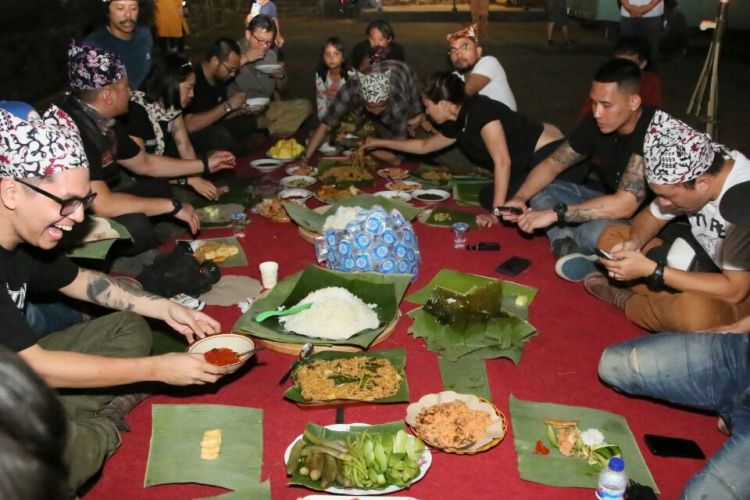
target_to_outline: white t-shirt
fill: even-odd
[[[487,85],[480,90],[479,94],[503,103],[514,111],[517,111],[516,101],[509,85],[505,71],[497,59],[492,56],[482,56],[471,71],[472,74],[476,74],[484,76],[490,79]],[[465,76],[457,71],[453,73],[459,76],[465,82]]]
[[[716,200],[710,201],[694,214],[688,214],[692,234],[719,268],[726,270],[750,270],[750,228],[733,224],[725,220],[721,215],[719,209],[721,199],[729,188],[739,183],[750,181],[750,161],[738,151],[732,151],[731,155],[735,162],[733,167],[726,179],[720,195]],[[650,210],[653,216],[662,220],[671,220],[682,213],[677,210],[661,207],[655,199],[650,206]]]
[[[646,18],[653,17],[662,16],[664,12],[664,2],[660,1],[657,5],[653,7],[650,11],[643,15],[642,17]],[[651,0],[629,0],[629,3],[634,6],[641,6],[649,4]],[[620,13],[622,17],[631,17],[630,13],[623,7],[621,7]]]

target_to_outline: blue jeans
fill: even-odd
[[[40,302],[34,303],[26,301],[24,312],[25,320],[33,332],[38,340],[51,333],[62,330],[79,323],[85,319],[82,312],[67,304],[62,302]]]
[[[709,498],[713,500],[750,498],[750,477],[746,463],[750,454],[750,334],[663,333],[624,342],[611,346],[604,351],[599,366],[599,375],[606,383],[627,394],[657,398],[676,404],[719,413],[731,430],[731,436],[720,449],[686,485],[681,498],[688,499]]]
[[[556,180],[534,196],[529,202],[530,207],[537,211],[546,210],[552,210],[558,204],[575,205],[605,195],[604,193],[584,185],[560,180]],[[602,231],[609,225],[624,221],[612,219],[598,219],[591,221],[559,227],[556,224],[547,228],[546,233],[550,241],[568,237],[574,240],[582,252],[592,254],[597,246],[597,240]]]

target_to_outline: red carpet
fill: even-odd
[[[512,226],[478,230],[469,232],[469,242],[498,241],[503,245],[501,252],[470,252],[453,250],[451,231],[415,223],[423,258],[418,281],[406,293],[422,287],[441,267],[496,277],[494,268],[512,254],[531,258],[533,265],[515,280],[538,288],[540,292],[530,308],[530,320],[541,333],[527,344],[521,363],[517,366],[506,360],[491,360],[486,363],[495,404],[507,415],[509,394],[527,400],[586,406],[621,413],[627,420],[665,499],[677,498],[686,481],[703,465],[702,461],[656,457],[650,454],[643,443],[644,432],[693,438],[710,457],[725,440],[716,429],[716,417],[689,412],[648,401],[628,398],[603,385],[596,376],[600,352],[612,343],[644,334],[625,319],[622,312],[589,296],[582,285],[563,281],[555,275],[546,237],[524,238]],[[192,484],[142,488],[151,430],[151,405],[155,403],[214,403],[262,408],[264,412],[264,479],[271,479],[273,499],[294,499],[314,492],[287,486],[282,454],[287,445],[301,432],[308,421],[324,425],[334,423],[334,409],[303,410],[281,398],[283,390],[276,383],[292,362],[292,357],[264,350],[258,357],[258,364],[219,385],[187,397],[153,396],[133,411],[128,420],[133,432],[123,434],[123,445],[106,464],[101,476],[85,496],[85,500],[140,499],[182,499],[217,495],[222,489]],[[592,490],[555,488],[523,481],[518,475],[511,428],[509,435],[494,449],[472,457],[433,453],[433,465],[424,479],[403,494],[423,499],[471,498],[475,499],[594,498]],[[274,224],[253,214],[243,246],[250,262],[249,269],[235,268],[225,270],[229,274],[246,274],[259,279],[257,264],[265,260],[279,261],[281,278],[315,261],[313,246],[300,239],[295,224]],[[407,352],[407,373],[412,400],[442,389],[436,356],[406,332],[411,320],[403,315],[393,335],[376,349],[403,346]],[[380,423],[404,418],[406,404],[347,407],[345,422]],[[227,332],[241,314],[237,308],[209,307],[206,311],[218,319]],[[227,236],[228,230],[205,231],[202,236]],[[403,302],[401,312],[408,312],[414,305]]]

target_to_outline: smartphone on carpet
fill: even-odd
[[[695,441],[687,439],[648,434],[644,434],[644,438],[648,449],[655,455],[667,457],[675,457],[699,459],[705,459],[705,455]]]
[[[515,276],[519,274],[524,270],[531,265],[531,261],[528,259],[516,256],[513,256],[502,263],[496,268],[496,272],[510,276]]]

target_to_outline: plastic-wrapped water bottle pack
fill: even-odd
[[[329,269],[348,272],[363,271],[410,274],[416,279],[421,259],[417,238],[412,226],[397,209],[393,209],[389,214],[382,206],[376,205],[369,209],[363,209],[357,213],[355,219],[349,222],[343,230],[330,229],[325,232],[324,239],[327,265]]]

